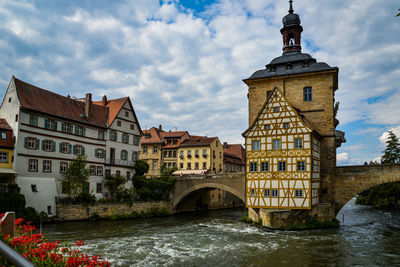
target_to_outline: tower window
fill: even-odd
[[[273,112],[276,112],[274,113],[279,112],[279,107],[274,107],[273,110]]]
[[[291,31],[290,33],[288,33],[287,37],[289,47],[290,46],[296,45],[295,44],[295,40],[294,35]]]
[[[303,90],[303,101],[312,101],[312,87],[304,87]]]

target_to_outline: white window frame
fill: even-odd
[[[256,140],[252,141],[252,151],[260,151],[260,146],[261,148],[260,141],[261,140]]]

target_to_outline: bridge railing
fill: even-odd
[[[246,174],[243,172],[234,172],[236,173],[231,173],[213,174],[195,175],[189,175],[175,176],[178,180],[181,179],[181,180],[188,179],[204,179],[227,178],[231,178],[237,176],[243,176]]]

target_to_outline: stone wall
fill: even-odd
[[[356,195],[374,186],[385,183],[397,181],[400,181],[400,165],[363,165],[359,166],[345,166],[336,168],[335,191],[336,213],[352,198]]]
[[[135,202],[130,206],[124,203],[108,203],[100,204],[102,203],[90,204],[80,204],[76,205],[70,204],[57,204],[57,215],[59,220],[62,221],[87,220],[93,215],[97,215],[101,217],[106,217],[116,215],[127,215],[133,212],[147,212],[151,209],[157,208],[160,209],[166,209],[172,214],[172,206],[170,202],[164,201],[160,201],[158,202]]]

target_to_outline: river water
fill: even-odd
[[[239,219],[244,214],[244,209],[224,210],[179,215],[163,218],[157,218],[117,221],[75,222],[44,225],[43,233],[51,240],[58,239],[63,241],[84,240],[85,244],[82,250],[93,255],[101,255],[115,266],[400,266],[400,212],[379,211],[371,207],[356,205],[353,199],[342,209],[337,218],[342,222],[340,228],[336,229],[311,230],[296,232],[273,231],[243,223]]]

